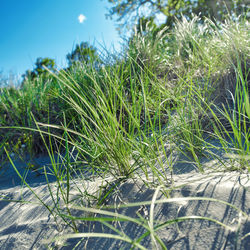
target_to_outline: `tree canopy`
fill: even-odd
[[[27,79],[33,80],[38,77],[49,77],[50,75],[51,74],[47,71],[55,72],[56,70],[55,66],[56,68],[55,60],[47,57],[44,58],[38,57],[35,63],[35,68],[32,70],[28,70],[22,75],[23,79],[21,86],[23,86],[23,84]]]
[[[68,62],[69,66],[71,66],[75,63],[78,62],[82,62],[87,64],[94,60],[98,58],[98,56],[96,48],[91,45],[90,46],[88,42],[82,42],[79,44],[77,44],[75,48],[71,53],[67,54],[66,58]]]
[[[120,25],[120,28],[124,27],[128,27],[136,24],[141,17],[151,17],[155,18],[157,15],[161,14],[161,16],[165,17],[165,25],[172,27],[175,18],[179,18],[183,15],[190,18],[194,14],[209,17],[213,20],[213,19],[222,20],[225,15],[234,13],[239,14],[245,11],[246,12],[249,7],[247,4],[248,0],[107,0],[112,5],[107,16],[111,18],[115,16],[117,17],[117,20]]]
[[[55,61],[54,59],[46,58],[48,57],[44,58],[39,58],[41,57],[37,58],[37,60],[35,64],[36,66],[35,70],[34,70],[37,75],[39,75],[43,74],[48,73],[48,69],[49,70],[53,72],[55,71]],[[46,67],[47,69],[44,68]]]

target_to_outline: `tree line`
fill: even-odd
[[[135,33],[142,32],[146,29],[146,24],[150,25],[152,29],[156,31],[165,28],[166,26],[170,29],[173,28],[174,20],[183,17],[190,18],[194,15],[199,15],[202,21],[204,17],[208,17],[214,21],[223,21],[227,15],[231,15],[247,14],[249,10],[248,0],[106,0],[111,5],[106,16],[107,18],[116,19],[117,27],[121,34],[124,29],[129,30],[133,27],[136,27],[136,31],[132,33],[132,37],[129,39],[130,41]],[[76,45],[74,50],[66,55],[68,66],[65,70],[69,69],[78,63],[83,63],[87,64],[91,62],[100,60],[98,53],[96,48],[87,42],[82,42]],[[52,72],[56,72],[56,65],[55,60],[47,57],[43,58],[39,57],[36,61],[34,70],[27,70],[23,76],[23,83],[28,79],[32,80],[38,77],[49,77],[49,74],[48,70]],[[162,24],[157,24],[157,18],[160,14],[165,20]]]

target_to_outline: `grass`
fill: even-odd
[[[24,151],[34,156],[40,153],[49,154],[51,161],[51,168],[44,166],[43,170],[53,204],[49,207],[38,194],[33,193],[53,216],[56,222],[59,218],[77,234],[62,237],[107,237],[128,242],[134,247],[145,249],[142,241],[148,235],[154,247],[167,248],[157,234],[158,230],[170,224],[190,219],[209,220],[227,228],[223,223],[217,220],[200,216],[181,217],[155,225],[153,215],[156,204],[177,201],[168,198],[169,192],[163,188],[162,192],[167,198],[163,200],[156,200],[159,187],[173,184],[172,177],[178,155],[184,155],[199,172],[206,172],[201,162],[203,158],[212,158],[225,162],[220,153],[225,151],[231,164],[224,164],[224,170],[250,171],[249,157],[249,118],[250,114],[249,95],[249,22],[241,16],[236,20],[228,19],[223,23],[214,23],[207,18],[202,25],[198,16],[191,20],[177,20],[174,30],[163,30],[153,34],[150,28],[145,32],[137,32],[124,49],[124,54],[113,62],[101,65],[91,64],[76,64],[69,69],[54,73],[48,78],[40,77],[32,81],[28,79],[20,89],[7,87],[1,89],[0,102],[0,153],[4,159],[8,158],[18,174],[22,178],[10,157],[13,152],[23,157]],[[156,187],[156,191],[151,201],[126,205],[131,206],[151,205],[148,219],[127,217],[101,208],[123,182],[130,179],[135,180],[139,179],[150,188]],[[107,222],[110,221],[129,221],[145,228],[146,232],[136,239],[132,239]],[[113,234],[101,234],[93,232],[83,233],[78,232],[77,220],[98,221],[111,230]],[[104,184],[93,195],[74,181],[80,178],[82,186],[87,181],[86,172],[91,173],[93,178],[100,177]],[[56,179],[57,192],[54,192],[47,178],[52,174]],[[71,199],[70,195],[73,183],[77,188],[80,199]],[[74,217],[74,209],[90,213],[90,216]],[[55,152],[63,155],[61,164],[55,156]],[[23,179],[24,183],[33,191],[27,182]],[[188,200],[201,199],[189,197]],[[112,182],[107,180],[112,175]]]
[[[53,239],[53,241],[61,239],[74,238],[98,237],[107,238],[112,238],[130,243],[132,247],[136,247],[139,249],[147,249],[141,243],[146,236],[150,236],[153,248],[158,250],[160,246],[163,249],[167,249],[163,241],[158,237],[157,232],[168,227],[172,224],[176,224],[184,221],[193,220],[203,220],[210,221],[219,225],[227,230],[234,232],[235,228],[229,226],[215,219],[207,217],[201,216],[190,216],[180,217],[160,223],[154,220],[154,209],[155,205],[160,204],[176,202],[185,201],[194,201],[203,200],[213,202],[226,204],[227,206],[232,207],[232,205],[223,201],[217,199],[192,197],[184,198],[175,198],[161,199],[157,200],[157,195],[161,187],[158,187],[155,192],[152,201],[144,201],[140,203],[131,203],[127,205],[122,206],[122,208],[133,207],[145,206],[150,205],[150,214],[148,220],[137,214],[137,217],[131,217],[115,212],[111,212],[107,210],[112,208],[108,207],[104,210],[80,207],[72,207],[75,209],[90,213],[96,214],[100,214],[102,217],[71,217],[72,220],[79,221],[97,221],[101,223],[108,228],[110,228],[112,233],[81,233],[66,235]],[[136,239],[132,239],[121,231],[118,230],[109,223],[107,222],[115,222],[113,221],[127,222],[131,222],[141,227],[145,228],[146,232]],[[247,217],[247,214],[244,213],[240,216]],[[232,208],[238,210],[235,206]],[[61,216],[70,217],[65,215]]]

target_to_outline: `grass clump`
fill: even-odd
[[[55,210],[38,197],[39,201],[53,214],[55,218],[59,217],[76,232],[78,231],[76,220],[99,221],[118,234],[114,235],[91,233],[81,233],[73,237],[109,237],[129,242],[133,247],[144,248],[140,241],[149,234],[154,245],[166,248],[155,232],[170,223],[177,223],[181,220],[192,219],[197,217],[180,218],[155,226],[153,222],[153,208],[156,201],[156,195],[152,200],[150,217],[142,221],[99,209],[124,180],[142,180],[148,187],[173,184],[172,176],[180,156],[185,156],[187,161],[200,172],[205,172],[202,162],[203,158],[217,159],[221,162],[228,160],[221,156],[222,151],[234,157],[233,161],[229,156],[230,164],[224,164],[227,170],[236,170],[249,172],[249,117],[250,113],[249,98],[249,22],[241,16],[236,20],[228,19],[223,23],[215,23],[208,19],[201,25],[199,17],[188,20],[184,18],[176,22],[174,29],[154,31],[152,27],[135,33],[124,50],[126,53],[113,63],[102,64],[90,63],[75,63],[67,70],[62,70],[57,73],[51,73],[51,77],[45,81],[42,77],[26,83],[21,89],[5,88],[0,96],[1,127],[5,129],[0,136],[1,140],[0,150],[11,151],[10,145],[29,145],[30,151],[37,153],[35,145],[44,145],[43,149],[38,150],[47,152],[51,156],[52,167],[43,169],[46,180],[49,174],[56,176],[57,192],[53,193],[48,180],[48,186]],[[93,179],[99,176],[104,182],[94,195],[77,188],[80,199],[70,199],[70,193],[75,179],[79,177],[83,184],[87,181],[86,173],[91,173]],[[148,231],[136,240],[131,239],[106,222],[111,220],[128,221],[142,225]],[[77,209],[97,214],[107,215],[112,217],[75,217],[72,212],[77,204]],[[54,153],[56,149],[64,156],[62,165],[56,163]],[[78,208],[84,196],[89,202],[85,208]],[[163,193],[167,198],[169,193],[165,190]],[[225,227],[223,223],[210,219]],[[113,177],[112,181],[108,181],[109,176]],[[208,219],[203,216],[196,219]],[[12,137],[17,138],[11,143]]]

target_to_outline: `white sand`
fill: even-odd
[[[230,226],[232,230],[226,230],[212,222],[195,220],[179,223],[179,229],[176,225],[170,225],[157,233],[169,249],[237,249],[250,249],[250,235],[241,241],[242,236],[250,232],[250,219],[243,217],[238,229],[239,216],[235,210],[218,202],[196,201],[183,201],[181,202],[167,203],[156,205],[154,213],[155,223],[160,223],[178,216],[187,216],[191,215],[204,216],[218,220]],[[24,204],[0,200],[0,250],[19,249],[47,249],[44,240],[60,235],[72,232],[68,227],[64,227],[62,222],[58,219],[59,229],[50,213],[40,204],[29,203]],[[173,175],[175,187],[180,187],[169,193],[171,197],[209,197],[219,199],[233,204],[246,213],[250,213],[250,175],[236,172],[202,174],[192,171],[188,173]],[[130,180],[119,185],[119,189],[111,197],[109,203],[114,204],[151,200],[155,191],[145,186],[141,180]],[[5,173],[0,176],[0,195],[9,199],[18,200],[22,198],[27,201],[38,202],[27,186],[22,188],[21,183],[13,168],[9,167]],[[76,249],[129,249],[130,245],[123,242],[100,238],[91,238],[83,241]],[[44,178],[34,173],[30,173],[27,179],[37,194],[48,204],[52,204]],[[131,223],[124,222],[115,225],[131,238],[139,238],[144,232],[143,228]],[[107,229],[102,228],[98,222],[94,223],[79,223],[79,232],[111,232]],[[148,217],[150,206],[121,209],[116,210],[120,213],[135,217],[137,211],[144,217]],[[93,193],[103,182],[98,179],[92,182],[78,183],[82,191],[85,189]],[[55,249],[72,249],[80,239],[74,239],[67,242],[68,246],[59,246]],[[148,238],[141,243],[148,249],[153,248]],[[50,162],[47,157],[36,159],[41,165]],[[24,171],[22,162],[15,162],[20,171]],[[76,195],[78,190],[72,189],[72,195]],[[165,198],[160,192],[157,199]],[[78,215],[84,214],[79,211]],[[238,234],[238,243],[236,240]]]

